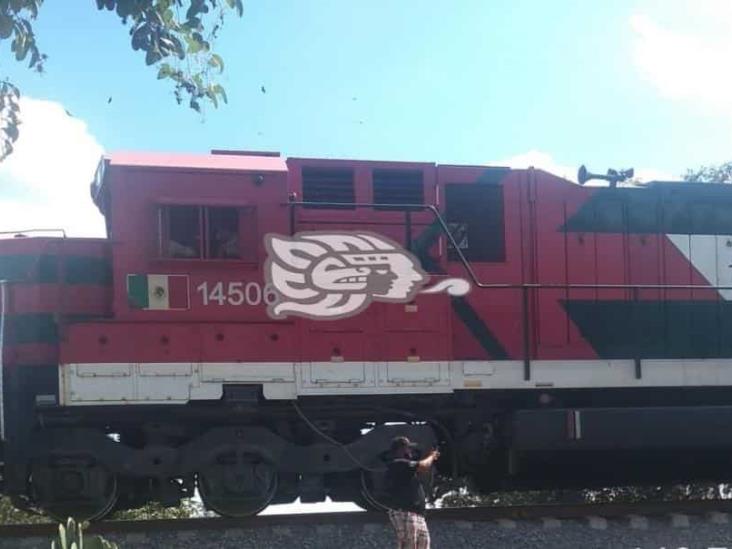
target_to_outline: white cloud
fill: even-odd
[[[22,124],[20,128],[20,135],[12,155],[0,163],[0,231],[24,230],[34,228],[51,229],[64,228],[69,236],[104,236],[104,224],[102,216],[91,201],[89,187],[97,165],[104,149],[89,132],[85,123],[68,115],[60,103],[23,97],[20,102]]]
[[[548,172],[573,182],[577,182],[577,174],[579,166],[571,166],[562,164],[556,161],[551,154],[537,150],[530,150],[530,151],[509,157],[503,160],[491,162],[489,163],[493,165],[504,166],[517,169],[525,169],[531,167]],[[640,182],[656,180],[678,180],[679,178],[663,171],[649,168],[635,169],[635,174],[634,178]],[[588,185],[607,185],[603,182],[589,182]],[[596,170],[596,173],[605,173],[601,170]],[[618,167],[622,169],[628,168],[625,166]]]
[[[525,169],[531,167],[543,170],[568,180],[576,182],[576,178],[578,167],[571,167],[557,163],[550,154],[542,151],[534,150],[509,157],[503,160],[491,162],[491,164],[509,167],[516,169]]]
[[[727,68],[732,56],[732,4],[729,0],[697,0],[674,5],[682,8],[676,14],[684,17],[673,24],[659,19],[669,12],[661,10],[657,17],[641,12],[632,15],[629,22],[634,34],[632,49],[633,60],[642,77],[654,86],[663,97],[674,100],[685,101],[714,115],[732,116],[732,73]]]
[[[678,175],[674,175],[664,171],[651,168],[643,168],[635,170],[634,178],[640,182],[657,181],[678,181],[682,178]]]

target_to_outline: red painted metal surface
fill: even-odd
[[[287,205],[292,196],[302,200],[302,168],[353,170],[355,203],[373,203],[372,175],[375,170],[411,170],[421,173],[425,202],[444,210],[448,184],[482,185],[485,167],[311,159],[289,159],[267,156],[120,153],[108,157],[103,187],[111,205],[108,240],[56,239],[13,239],[0,242],[0,255],[110,257],[111,279],[106,283],[32,283],[38,263],[28,262],[30,282],[13,289],[13,314],[43,312],[93,316],[98,320],[66,319],[59,345],[63,362],[288,361],[327,361],[336,358],[349,361],[511,359],[561,359],[590,359],[599,356],[565,312],[563,303],[574,300],[631,300],[628,289],[546,288],[532,291],[524,305],[521,289],[475,289],[457,308],[447,295],[420,296],[413,306],[374,304],[354,318],[332,321],[293,319],[275,321],[267,316],[263,266],[266,256],[262,238],[269,233],[288,235],[294,230],[368,230],[388,236],[405,246],[425,233],[435,220],[429,211],[415,211],[408,216],[412,232],[406,233],[404,212],[371,209],[294,209]],[[478,279],[485,283],[570,285],[575,284],[709,284],[663,234],[620,234],[559,230],[598,190],[581,187],[539,170],[508,170],[495,183],[503,189],[505,259],[500,261],[470,263]],[[245,209],[250,217],[239,231],[248,248],[242,260],[169,259],[160,255],[159,207],[172,205],[233,206]],[[186,310],[141,310],[128,304],[127,277],[132,274],[188,275],[190,307]],[[463,264],[447,257],[447,240],[443,234],[428,247],[435,264],[423,266],[434,276],[467,276]],[[240,305],[206,302],[209,290],[219,283],[226,289],[232,282],[247,290],[246,302]],[[640,289],[638,299],[660,299],[664,289]],[[695,300],[720,299],[714,290],[695,290]],[[680,300],[691,297],[690,289],[669,292],[665,299]],[[491,351],[476,333],[476,328],[490,334],[496,344]],[[529,334],[522,332],[527,317]]]

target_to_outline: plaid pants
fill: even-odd
[[[397,538],[397,549],[430,549],[430,537],[425,518],[421,515],[411,512],[393,510],[389,510],[388,513],[389,518],[395,530]]]

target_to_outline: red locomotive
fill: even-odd
[[[115,508],[133,507],[153,499],[172,505],[198,488],[206,506],[225,516],[256,514],[272,502],[338,500],[377,504],[379,472],[389,440],[398,432],[443,449],[442,473],[470,476],[481,489],[580,486],[624,482],[728,478],[732,415],[732,307],[732,187],[661,182],[639,187],[583,187],[539,170],[409,163],[283,158],[276,154],[215,151],[211,155],[114,154],[103,159],[91,188],[92,198],[106,219],[107,239],[24,237],[0,241],[0,354],[2,361],[3,490],[17,505],[38,507],[53,515],[101,518]]]

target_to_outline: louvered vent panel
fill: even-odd
[[[421,171],[390,170],[375,170],[373,173],[373,190],[374,202],[378,204],[424,204],[424,196],[423,175]],[[376,208],[381,210],[394,209],[387,206],[383,206]]]
[[[303,168],[302,175],[303,201],[308,202],[332,203],[341,204],[351,204],[355,202],[354,179],[352,170],[335,169]],[[311,208],[343,208],[352,209],[353,206],[307,206]]]

